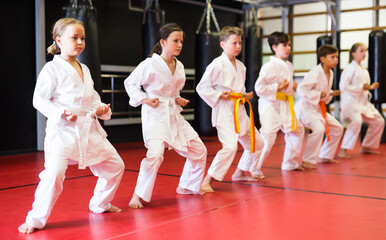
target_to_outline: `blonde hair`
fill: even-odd
[[[69,25],[78,24],[82,26],[84,29],[84,24],[80,21],[74,18],[64,18],[60,19],[55,23],[53,27],[52,34],[53,44],[51,45],[47,48],[47,52],[53,55],[61,54],[60,53],[60,49],[55,40],[57,36],[62,36],[66,29]]]
[[[349,63],[350,63],[354,60],[354,56],[353,58],[352,53],[356,52],[360,46],[364,46],[366,49],[366,45],[360,42],[353,44],[349,52]]]
[[[242,36],[243,35],[243,31],[239,27],[231,26],[226,26],[222,28],[220,32],[220,43],[221,41],[225,41],[230,37],[228,36],[233,35]]]

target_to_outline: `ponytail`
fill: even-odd
[[[60,48],[57,46],[56,41],[53,41],[53,44],[51,45],[47,48],[47,52],[53,55],[61,54],[60,53]]]
[[[150,58],[153,54],[154,53],[159,54],[157,55],[161,55],[162,53],[162,48],[159,41],[154,45],[154,46],[150,54],[149,55]]]

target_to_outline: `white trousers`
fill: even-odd
[[[28,214],[26,218],[27,225],[40,229],[44,227],[55,203],[62,192],[63,188],[63,182],[65,178],[65,174],[68,164],[68,159],[57,157],[48,158],[46,153],[45,169],[39,174],[40,179],[41,179],[35,192],[35,198],[32,209]],[[94,190],[94,194],[89,203],[89,209],[95,213],[101,213],[107,210],[111,207],[110,201],[111,202],[119,185],[123,175],[124,169],[124,163],[118,153],[117,153],[109,159],[89,167],[93,174],[98,177],[98,180]]]
[[[165,142],[160,139],[152,139],[147,141],[148,150],[145,158],[142,160],[137,181],[137,184],[135,188],[135,194],[145,201],[150,202],[158,170],[164,158]],[[190,145],[187,152],[176,150],[177,153],[182,156],[187,158],[180,178],[179,185],[182,188],[188,189],[195,192],[199,192],[200,190],[205,170],[207,152],[206,148],[201,139],[198,137],[190,141]]]
[[[350,122],[347,127],[342,143],[341,148],[348,149],[352,150],[354,147],[360,132],[363,121],[368,124],[368,129],[362,144],[363,147],[368,147],[373,149],[377,149],[379,147],[381,138],[383,133],[385,122],[382,116],[377,112],[373,118],[369,118],[362,114],[359,113],[351,115]]]
[[[338,120],[337,120],[331,115],[327,112],[327,125],[329,129],[330,141],[327,141],[327,136],[323,143],[323,137],[325,132],[325,128],[324,121],[320,120],[316,120],[304,125],[306,127],[310,128],[312,132],[310,133],[306,133],[306,138],[305,149],[303,155],[303,161],[308,162],[313,164],[317,164],[319,158],[334,159],[340,140],[343,134],[343,127]]]
[[[277,136],[277,132],[281,129],[285,134],[285,150],[281,167],[282,170],[293,170],[299,167],[298,159],[300,156],[302,148],[303,137],[304,133],[304,128],[300,121],[298,121],[299,131],[292,131],[286,133],[282,128],[282,124],[276,124],[273,122],[264,125],[269,125],[267,126],[263,126],[260,131],[262,137],[264,141],[264,147],[257,165],[257,171],[260,171],[262,166],[264,162],[268,156],[275,142]]]
[[[247,133],[241,136],[235,132],[234,128],[216,126],[219,140],[222,144],[222,149],[218,151],[208,171],[209,175],[217,180],[222,181],[224,177],[228,171],[232,163],[237,152],[238,145],[238,141],[240,142],[244,150],[237,167],[243,171],[248,171],[252,173],[250,174],[255,174],[257,163],[263,148],[264,143],[257,129],[255,127],[255,152],[250,154],[250,131],[247,131]]]

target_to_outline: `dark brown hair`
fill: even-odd
[[[335,53],[339,52],[338,51],[338,48],[334,46],[329,44],[325,44],[325,45],[320,46],[317,51],[317,58],[320,60],[321,57],[325,57],[330,54]]]
[[[183,33],[183,37],[185,37],[185,34],[180,26],[175,23],[169,23],[167,24],[166,24],[160,28],[157,34],[157,42],[149,55],[150,57],[154,54],[152,53],[156,53],[160,55],[162,52],[162,48],[160,42],[161,39],[166,40],[171,33],[175,31],[178,31]]]
[[[272,52],[275,53],[272,47],[272,46],[277,45],[279,45],[281,43],[285,44],[289,42],[290,41],[290,37],[289,34],[282,32],[274,32],[270,34],[268,38],[268,42]]]

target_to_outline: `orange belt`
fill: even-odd
[[[327,119],[327,108],[325,102],[320,101],[319,104],[319,105],[321,109],[321,113],[325,121],[325,132],[327,139],[327,141],[330,141],[329,128],[328,130]]]
[[[276,97],[276,99],[283,101],[288,101],[289,103],[291,115],[292,121],[292,131],[295,131],[295,123],[296,125],[297,132],[298,130],[299,132],[298,121],[295,114],[294,107],[294,102],[293,97],[292,95],[288,95],[282,92],[277,92]]]
[[[253,113],[251,102],[242,95],[244,94],[238,93],[230,93],[231,97],[231,99],[229,100],[235,101],[233,114],[234,118],[236,134],[240,132],[239,120],[238,113],[238,107],[240,103],[245,104],[245,102],[248,102],[250,109],[250,152],[253,153],[255,152],[255,129]]]

